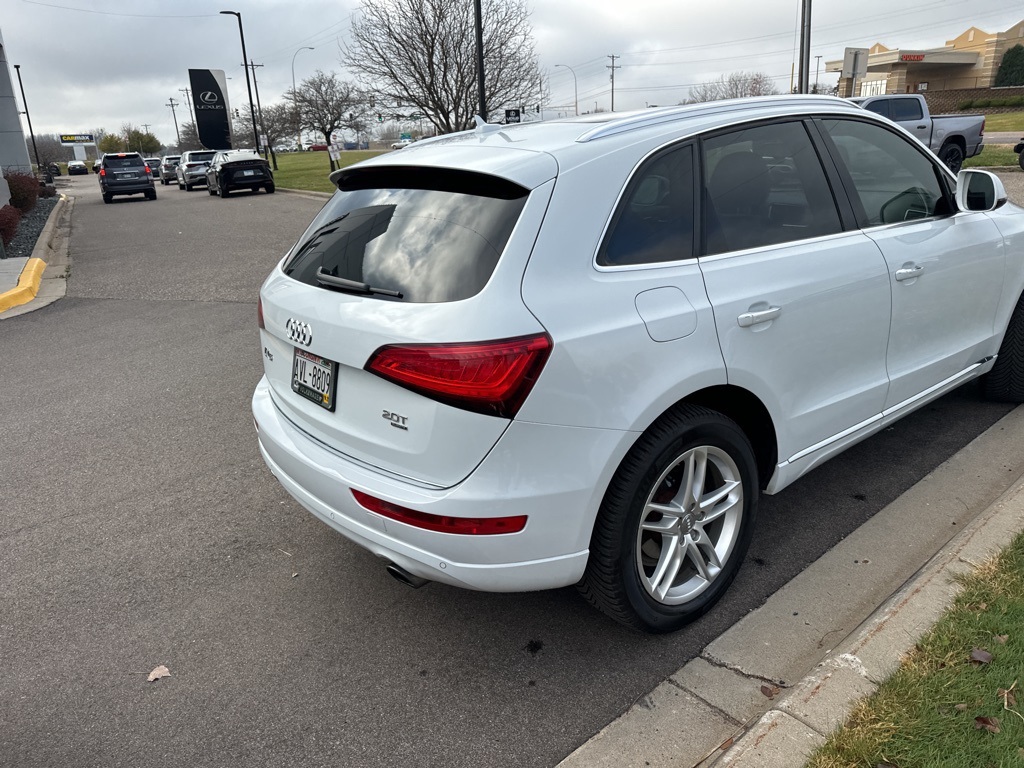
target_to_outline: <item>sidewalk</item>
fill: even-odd
[[[800,768],[811,750],[845,719],[852,706],[896,670],[901,658],[942,614],[957,592],[951,578],[1001,550],[1024,525],[1024,408],[1017,408],[872,518],[709,645],[700,654],[563,761],[559,768],[648,766],[758,768]]]
[[[42,230],[30,257],[0,259],[0,320],[38,309],[62,298],[66,292],[66,278],[70,268],[70,259],[68,253],[68,238],[74,199],[62,194]]]

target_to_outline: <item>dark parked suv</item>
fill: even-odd
[[[156,192],[151,171],[140,154],[132,151],[132,153],[109,153],[104,156],[100,164],[99,181],[104,203],[110,203],[114,195],[128,195],[142,193],[150,200],[156,200]]]

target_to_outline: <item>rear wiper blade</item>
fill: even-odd
[[[325,285],[347,291],[369,295],[376,294],[390,296],[401,299],[404,295],[399,291],[382,288],[373,287],[366,283],[334,276],[324,272],[323,267],[319,267],[317,273],[316,278],[319,283]]]

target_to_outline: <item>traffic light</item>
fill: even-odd
[[[379,122],[383,122],[383,116],[381,113],[377,113],[377,121]]]

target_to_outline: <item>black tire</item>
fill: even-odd
[[[185,186],[182,182],[178,181],[177,184],[179,190],[185,190],[186,187]]]
[[[218,190],[219,196],[223,199],[227,198],[229,194],[229,190],[222,185],[218,185]]]
[[[1019,299],[1011,317],[1004,335],[994,367],[984,378],[984,390],[986,398],[998,402],[1019,403],[1024,402],[1024,294]]]
[[[107,204],[111,203],[112,199],[112,195],[108,193],[103,193],[102,198],[104,203]]]
[[[1024,151],[1022,151],[1022,152],[1018,154],[1018,163],[1022,170],[1024,170]]]
[[[683,403],[669,411],[637,441],[616,472],[602,502],[592,535],[588,565],[578,588],[585,599],[613,619],[638,630],[655,633],[673,632],[707,612],[731,585],[749,546],[758,502],[757,464],[749,441],[738,425],[715,411]],[[696,493],[711,505],[706,509],[686,498],[686,474],[696,466],[705,470]],[[673,568],[673,553],[681,555],[669,579],[657,579],[661,566]],[[669,507],[679,511],[679,516],[668,513]]]
[[[939,158],[950,170],[953,174],[958,174],[962,167],[964,159],[964,150],[957,144],[951,142],[942,147],[939,153]]]
[[[265,189],[268,194],[273,194],[275,191],[275,185],[271,183],[272,184],[269,184],[265,185]]]
[[[145,193],[146,198],[149,200],[156,200],[157,198],[156,192],[155,189],[154,190],[150,190]]]
[[[193,190],[193,186],[187,183],[185,183],[184,188],[186,192],[190,192]]]

